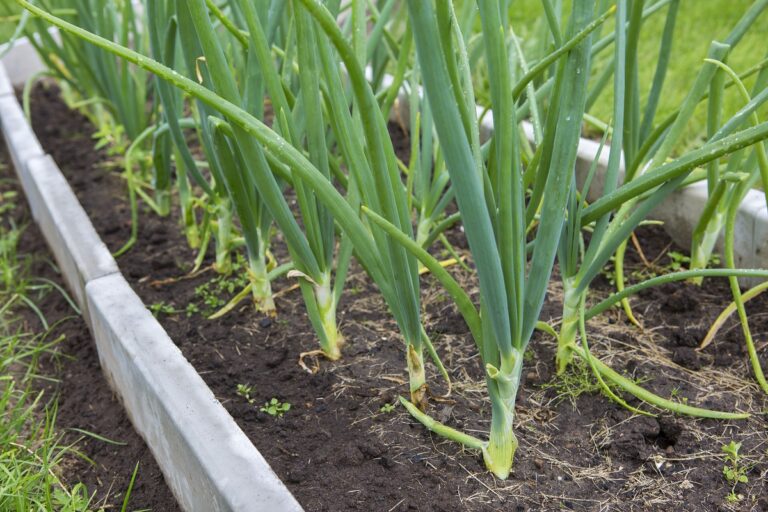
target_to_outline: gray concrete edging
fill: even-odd
[[[182,509],[189,512],[244,512],[248,511],[301,512],[302,508],[240,428],[127,283],[53,159],[46,155],[25,118],[12,89],[7,93],[5,66],[0,63],[0,128],[34,217],[55,257],[67,284],[81,308],[94,338],[104,374],[123,404],[137,432],[144,438]],[[21,70],[29,76],[35,72],[34,67],[27,65]],[[12,58],[17,48],[25,49],[24,41],[20,41],[9,54]],[[11,83],[18,84],[11,73]]]

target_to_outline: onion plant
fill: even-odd
[[[743,152],[730,158],[723,170],[715,161],[707,167],[707,181],[708,199],[700,219],[693,233],[691,248],[691,268],[704,268],[709,261],[717,240],[723,230],[726,221],[729,205],[742,202],[749,188],[738,186],[745,180],[753,183],[760,179],[763,190],[768,190],[768,163],[765,158],[765,147],[757,146],[747,154]],[[768,95],[768,69],[761,70],[750,93],[735,71],[722,61],[711,61],[720,68],[710,87],[707,129],[710,137],[714,135],[719,127],[722,114],[722,99],[727,77],[736,87],[738,92],[744,99],[745,103],[749,103],[752,99]],[[759,123],[757,112],[751,115],[753,122]],[[736,192],[744,194],[739,197]],[[694,281],[700,283],[700,278]]]
[[[605,216],[598,220],[584,254],[580,255],[580,227],[576,221],[582,210],[580,201],[573,199],[561,254],[561,269],[565,295],[563,321],[560,336],[561,345],[558,354],[558,370],[563,371],[569,359],[570,347],[574,342],[578,328],[579,295],[589,286],[589,282],[606,265],[611,253],[604,248],[613,247],[620,251],[616,262],[622,261],[628,230],[627,219],[643,220],[640,215],[629,215],[638,204],[643,204],[643,210],[649,212],[666,197],[671,187],[646,196],[640,196],[627,202],[612,220]],[[667,58],[662,58],[651,88],[652,94],[647,104],[645,117],[640,119],[638,106],[634,105],[639,87],[636,76],[636,48],[640,30],[635,25],[643,21],[636,6],[631,14],[618,3],[614,58],[614,110],[616,129],[613,133],[608,164],[604,179],[602,196],[615,191],[619,178],[621,149],[627,161],[631,161],[638,150],[641,134],[650,130],[664,77],[663,63]],[[651,172],[665,162],[674,144],[716,72],[718,61],[705,62],[681,110],[681,114],[672,125],[674,129],[653,161],[646,168],[645,173]],[[752,9],[736,27],[728,40],[735,44],[752,22],[759,11]],[[740,112],[726,125],[727,130],[719,133],[710,142],[717,140],[738,126],[745,113]],[[723,58],[730,47],[714,43],[710,52],[711,57]],[[675,25],[668,20],[674,19],[677,4],[672,2],[668,15],[667,31]],[[580,196],[589,197],[589,178]],[[662,57],[668,54],[669,48],[662,45]],[[627,182],[633,179],[632,168],[627,174]],[[754,151],[758,152],[764,147],[759,143]],[[629,22],[626,31],[622,28],[625,20]],[[676,178],[680,183],[687,175]],[[712,160],[710,167],[717,164],[717,160]],[[752,108],[760,104],[754,101]],[[623,288],[620,282],[619,291]]]
[[[446,215],[446,209],[454,201],[454,193],[445,164],[442,150],[434,137],[433,118],[429,103],[422,96],[418,66],[414,65],[409,83],[410,89],[408,105],[411,114],[410,119],[411,151],[408,169],[407,187],[412,210],[415,212],[415,242],[424,248],[429,248],[436,239],[440,240],[448,252],[452,253],[456,261],[461,262],[450,243],[444,235],[445,231],[461,219],[458,213]]]
[[[487,442],[435,422],[410,404],[404,403],[414,416],[432,430],[481,451],[488,469],[502,479],[508,476],[518,443],[513,431],[514,407],[521,377],[523,354],[532,334],[543,302],[561,231],[567,194],[570,186],[588,80],[590,39],[586,38],[560,65],[556,95],[562,108],[558,110],[558,129],[546,135],[557,139],[545,188],[547,199],[541,214],[530,271],[527,267],[526,248],[525,199],[514,102],[509,92],[512,87],[506,41],[506,21],[499,2],[477,1],[483,30],[483,41],[489,73],[494,122],[494,131],[488,163],[481,157],[472,85],[461,80],[462,74],[448,71],[466,64],[466,59],[455,59],[460,52],[455,42],[462,39],[448,2],[408,1],[408,8],[413,26],[418,58],[423,74],[426,94],[434,116],[436,131],[440,140],[480,282],[480,313],[469,311],[474,338],[485,365],[487,386],[492,406],[491,430]],[[591,21],[594,2],[575,2],[569,31],[572,35]],[[566,75],[572,80],[565,86],[563,80]]]
[[[114,152],[119,154],[128,147],[133,147],[132,155],[138,152],[137,139],[146,140],[154,131],[150,80],[145,71],[66,34],[57,37],[49,33],[46,25],[38,20],[33,19],[19,23],[20,33],[24,33],[47,69],[31,77],[24,89],[25,110],[29,111],[29,99],[31,88],[40,76],[50,76],[57,80],[70,104],[85,113],[94,123],[101,140],[97,147],[110,143]],[[106,2],[91,0],[44,0],[41,5],[106,38],[146,52],[149,45],[144,28],[146,22],[137,2],[128,0]],[[154,199],[146,195],[147,204],[160,214],[168,214],[170,210],[171,174],[161,165],[143,165],[141,175],[153,169],[152,184]],[[152,145],[153,161],[162,161],[161,145]],[[131,196],[135,196],[137,175],[132,172],[125,175],[136,178],[128,183]],[[134,236],[118,254],[131,247]],[[134,162],[143,160],[134,157]]]
[[[308,282],[314,282],[324,290],[329,290],[330,267],[318,261],[317,244],[312,244],[298,226],[282,193],[282,186],[273,178],[268,160],[260,147],[245,131],[210,113],[204,122],[209,123],[214,134],[216,150],[224,172],[231,172],[226,183],[241,222],[249,251],[251,288],[257,300],[272,300],[265,262],[268,224],[261,224],[254,216],[260,209],[259,202],[269,209],[285,233],[294,264]],[[263,5],[258,9],[248,1],[237,4],[249,30],[247,51],[241,83],[236,82],[205,2],[177,3],[176,10],[183,42],[200,50],[187,52],[190,57],[195,56],[197,68],[203,83],[231,102],[263,119],[264,91],[268,91],[275,113],[275,123],[288,142],[298,136],[279,76],[273,64],[272,55],[262,20],[266,23],[268,11]],[[336,359],[339,354],[336,341],[335,314],[333,323],[321,332],[321,342],[330,358]],[[306,196],[300,182],[296,188],[298,201],[302,208],[309,207],[307,202],[314,204],[314,199]],[[317,211],[304,216],[305,224],[310,226],[306,231],[314,234],[311,223],[316,222]],[[269,174],[271,181],[257,184],[255,178],[260,172]],[[329,247],[333,250],[333,230],[331,225]],[[330,292],[323,297],[333,297]]]
[[[331,11],[318,2],[311,0],[300,0],[301,5],[316,23],[318,32],[316,40],[328,88],[327,92],[331,122],[350,173],[349,189],[359,195],[359,200],[367,209],[381,215],[412,239],[413,235],[407,190],[401,180],[396,158],[386,125],[386,118],[375,99],[371,86],[366,80],[363,64],[367,44],[362,36],[365,32],[365,3],[359,0],[351,1],[352,37],[351,45],[343,36]],[[427,389],[423,352],[425,347],[446,379],[447,375],[421,323],[417,259],[405,250],[380,227],[373,224],[367,228],[384,264],[384,275],[371,267],[361,253],[357,242],[352,241],[358,258],[380,288],[389,307],[397,321],[405,341],[410,393],[413,402],[419,407],[424,407]],[[350,117],[348,108],[342,103],[339,59],[349,77],[354,100],[355,118]],[[364,135],[355,137],[355,127]],[[333,57],[332,49],[337,53],[336,61]],[[337,223],[342,220],[335,216]]]
[[[206,196],[201,243],[209,239],[212,232],[216,242],[216,269],[222,273],[231,273],[231,253],[234,247],[235,228],[233,220],[236,213],[246,248],[248,264],[249,290],[257,310],[270,314],[275,312],[268,261],[269,238],[272,218],[253,180],[253,173],[246,171],[252,164],[234,143],[232,130],[215,110],[199,102],[191,104],[198,124],[197,134],[207,161],[211,179],[209,184],[201,175],[189,149],[184,134],[176,121],[185,104],[183,94],[177,89],[158,79],[157,85],[164,115],[168,121],[175,152],[175,159],[184,223],[188,231],[196,224],[192,208],[187,173],[194,178],[194,183],[201,187]],[[177,2],[149,2],[147,8],[151,25],[150,34],[155,58],[213,88],[212,73],[228,69],[226,61],[210,64],[201,58],[203,52],[194,23],[186,6],[179,7]],[[264,116],[263,87],[256,83],[252,83],[239,100],[243,106],[260,118]],[[255,64],[252,60],[246,63],[246,52],[233,37],[231,54],[242,64],[238,69],[244,78],[254,73]],[[180,56],[175,55],[176,45],[181,49]],[[204,252],[207,244],[203,244],[200,251]],[[226,33],[217,36],[225,37]]]

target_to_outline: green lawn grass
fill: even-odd
[[[62,445],[60,436],[55,429],[56,403],[34,390],[35,379],[39,379],[37,361],[43,353],[52,350],[57,341],[50,336],[44,313],[35,306],[49,293],[59,293],[56,289],[46,282],[35,280],[29,271],[36,256],[20,252],[18,243],[24,228],[18,225],[17,207],[24,199],[13,189],[9,176],[10,172],[0,156],[0,510],[9,512],[48,511],[84,512],[91,509],[89,495],[83,485],[67,486],[62,479],[62,471],[58,468],[71,455],[72,447]],[[28,307],[40,318],[37,322],[24,321],[19,313]]]
[[[705,57],[711,41],[724,39],[751,4],[753,0],[681,0],[673,43],[672,55],[657,115],[658,121],[677,109],[690,88]],[[639,79],[641,86],[641,105],[644,103],[652,82],[667,9],[663,9],[644,24],[639,52]],[[764,12],[756,23],[730,55],[728,63],[736,72],[742,72],[764,59],[768,54],[768,12]],[[543,13],[540,0],[515,0],[510,14],[513,27],[520,37],[535,36],[538,20],[542,20]],[[612,90],[609,86],[589,113],[604,121],[609,121],[612,111]],[[687,144],[692,144],[705,133],[706,107],[701,107],[692,121],[685,139]],[[736,112],[745,103],[732,87],[727,93],[725,100],[726,115]],[[603,35],[614,28],[611,24],[605,24]],[[599,69],[601,62],[599,58],[595,65]],[[747,81],[747,85],[751,87],[752,81]],[[604,57],[611,52],[606,51]]]
[[[4,149],[0,146],[0,512],[106,512],[106,507],[93,504],[93,497],[82,483],[67,483],[73,479],[64,472],[73,459],[79,456],[76,444],[65,443],[61,433],[56,427],[57,401],[37,390],[40,379],[51,379],[40,373],[39,359],[43,354],[55,352],[64,335],[53,334],[57,326],[51,325],[39,306],[48,294],[65,293],[62,289],[36,276],[32,269],[41,262],[49,262],[49,255],[21,251],[19,242],[25,229],[18,211],[24,199],[14,187]],[[125,492],[122,511],[127,510],[132,484]],[[24,310],[33,312],[37,319],[21,314]],[[67,322],[66,318],[56,323]]]

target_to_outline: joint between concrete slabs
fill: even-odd
[[[189,511],[231,511],[268,510],[278,512],[300,512],[300,506],[178,349],[121,275],[115,274],[91,280],[86,286],[86,294],[92,319],[92,328],[102,367],[113,388],[117,390],[136,429],[146,440],[183,509]]]

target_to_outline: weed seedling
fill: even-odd
[[[680,252],[676,251],[669,251],[666,256],[671,260],[666,267],[670,271],[674,271],[683,270],[689,266],[691,260],[690,257]]]
[[[286,402],[281,402],[276,398],[272,398],[270,401],[266,402],[264,406],[260,408],[260,411],[268,414],[274,417],[281,417],[291,408],[291,404]]]
[[[171,305],[167,303],[163,302],[157,302],[150,305],[149,309],[157,319],[160,315],[171,315],[177,313],[177,310]]]
[[[237,395],[246,399],[249,404],[254,404],[255,400],[252,395],[253,391],[253,386],[244,384],[237,384],[236,393]]]
[[[740,502],[743,498],[743,494],[737,494],[735,490],[738,483],[747,483],[748,481],[746,474],[748,470],[747,466],[741,463],[741,458],[739,454],[741,443],[732,441],[728,444],[722,446],[722,450],[725,454],[725,464],[723,468],[723,473],[726,479],[731,485],[731,492],[726,496],[726,500],[731,503]]]
[[[7,191],[3,192],[0,192],[0,214],[3,214],[7,212],[12,211],[16,208],[17,205],[16,200],[17,196],[17,192],[13,191]]]
[[[187,317],[191,317],[196,314],[200,312],[199,306],[197,304],[193,303],[188,303],[185,309],[185,312]]]
[[[572,366],[572,369],[557,376],[550,382],[542,384],[541,388],[545,390],[552,389],[556,393],[558,402],[567,399],[575,406],[576,400],[580,395],[600,392],[600,386],[595,380],[593,375],[586,364],[577,363]]]
[[[536,360],[536,355],[533,349],[529,347],[524,353],[523,358],[525,363],[532,363]]]
[[[248,284],[248,280],[244,257],[238,254],[233,264],[231,275],[221,275],[195,288],[195,295],[197,303],[191,304],[186,309],[187,317],[200,312],[205,316],[209,316],[224,307],[235,293],[243,288]]]
[[[389,413],[393,412],[396,407],[396,403],[388,403],[381,406],[380,411],[382,413]]]
[[[670,395],[672,400],[677,401],[683,404],[687,404],[688,402],[688,398],[683,396],[681,396],[681,391],[679,387],[674,387],[671,391]]]

